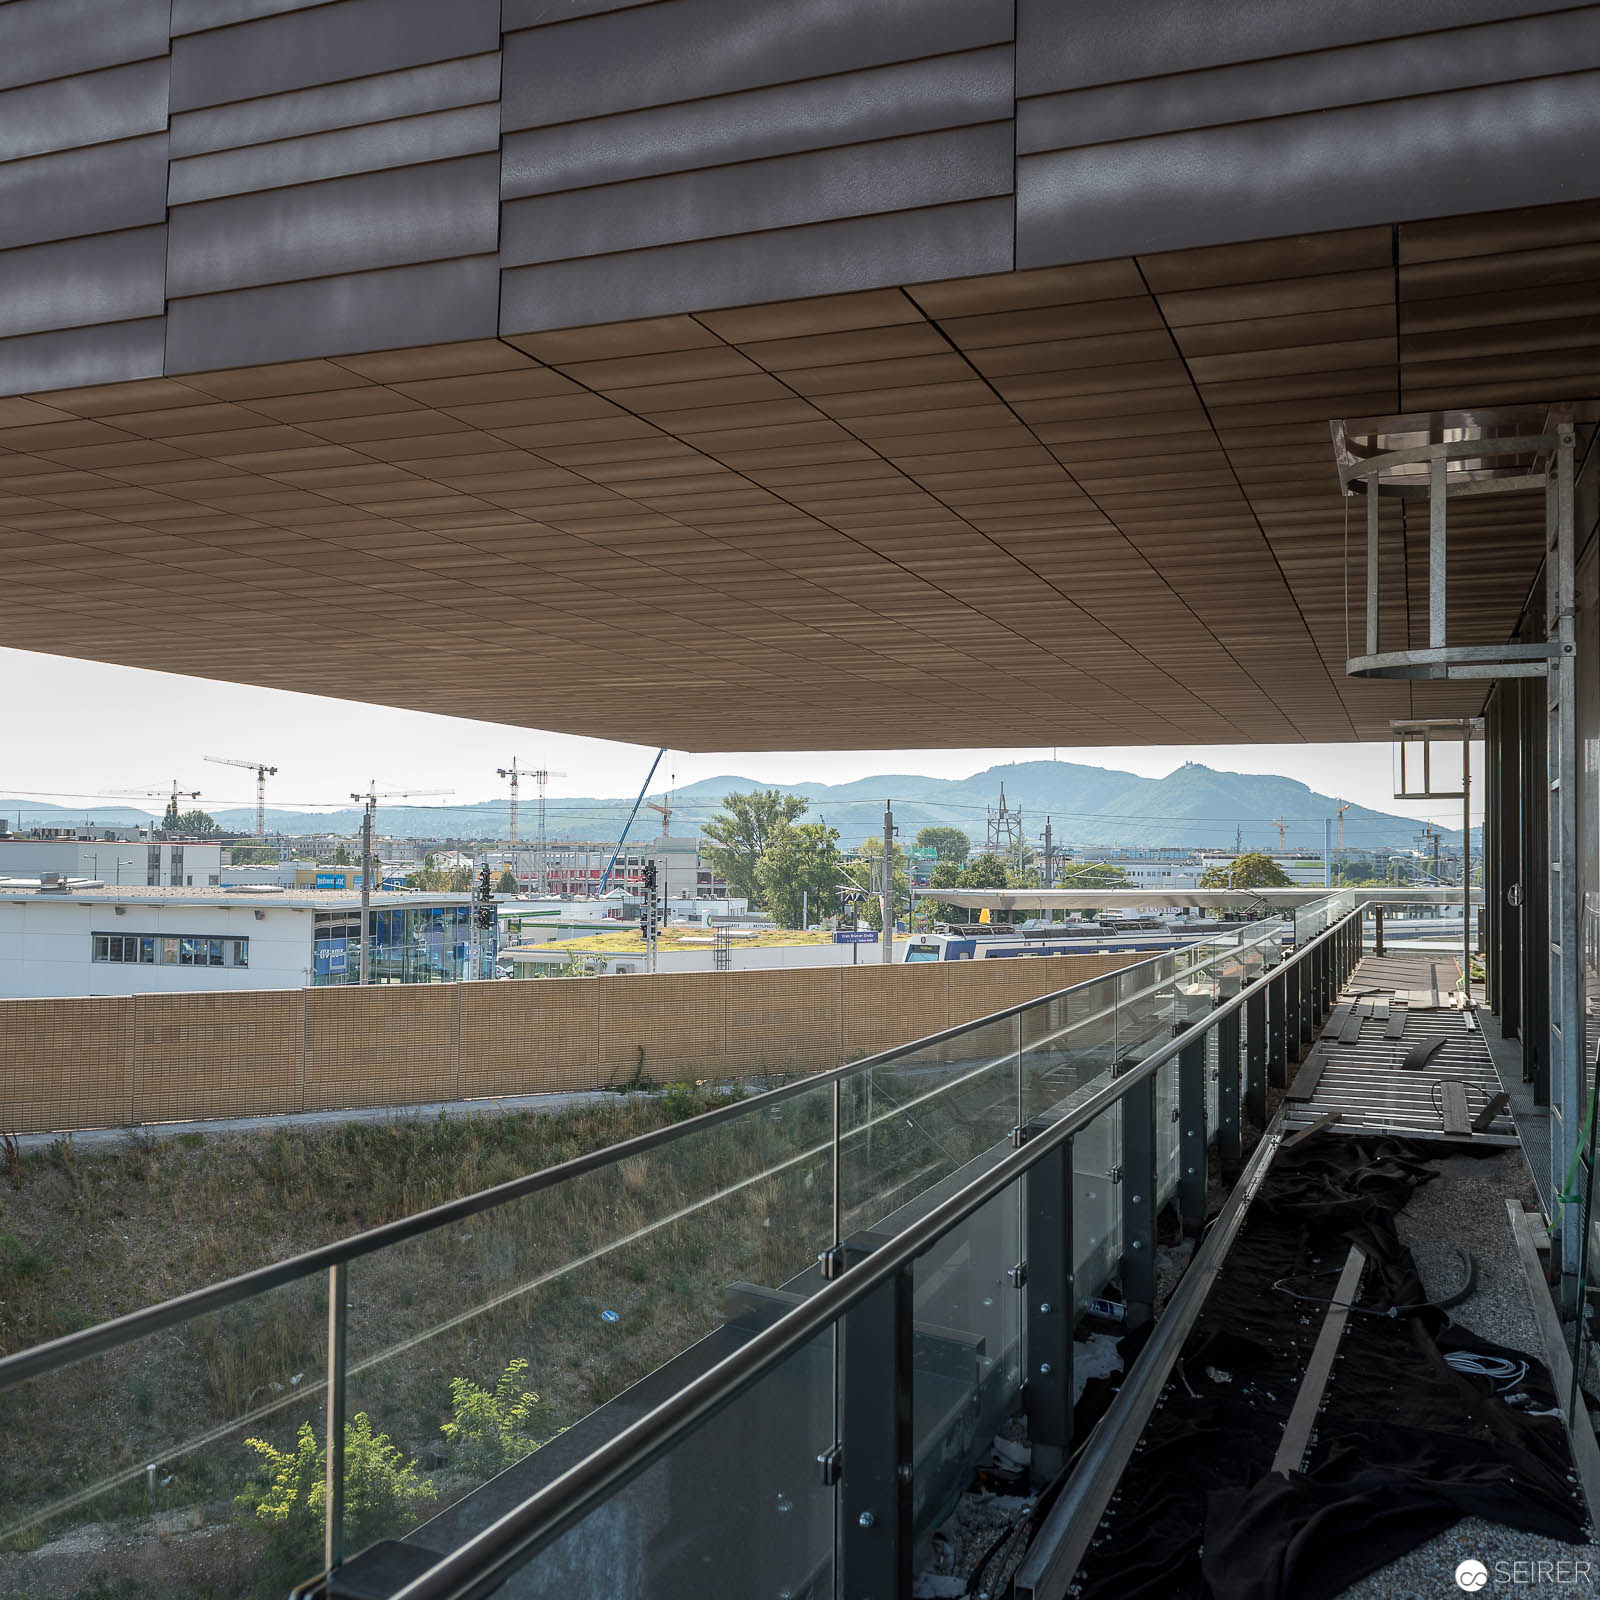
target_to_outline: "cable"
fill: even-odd
[[[1410,1305],[1397,1305],[1382,1310],[1349,1302],[1348,1309],[1354,1313],[1389,1319],[1426,1310],[1447,1311],[1468,1298],[1475,1288],[1477,1267],[1475,1259],[1461,1247],[1452,1247],[1465,1269],[1463,1281],[1459,1287],[1443,1297]],[[1271,1288],[1298,1301],[1326,1306],[1341,1304],[1334,1297],[1309,1295],[1289,1287],[1295,1281],[1315,1281],[1337,1276],[1342,1269],[1315,1274],[1288,1275],[1275,1281]]]
[[[1521,1385],[1529,1371],[1528,1362],[1466,1350],[1446,1352],[1445,1361],[1453,1370],[1467,1375],[1485,1378],[1495,1384],[1502,1392],[1514,1389]]]
[[[1444,1114],[1441,1099],[1441,1091],[1447,1081],[1459,1082],[1464,1090],[1475,1092],[1482,1095],[1485,1106],[1493,1102],[1493,1097],[1481,1085],[1465,1080],[1453,1079],[1451,1080],[1434,1080],[1430,1087],[1430,1095],[1435,1112],[1442,1118]]]

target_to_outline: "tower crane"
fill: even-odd
[[[279,768],[261,762],[232,758],[219,758],[207,756],[205,760],[212,763],[232,766],[256,773],[256,814],[255,835],[258,840],[264,838],[265,781],[268,776],[276,775]]]
[[[350,798],[363,804],[361,876],[361,921],[359,947],[360,959],[359,981],[363,986],[369,982],[370,962],[370,901],[373,860],[372,845],[373,826],[377,803],[380,799],[444,796],[451,794],[453,790],[435,791],[376,791],[375,780],[369,780],[369,790],[363,793],[352,792]]]
[[[658,812],[662,819],[662,836],[667,837],[670,833],[670,821],[673,809],[669,803],[660,803],[645,800],[645,808]]]
[[[170,792],[165,790],[142,788],[103,792],[106,797],[128,797],[166,799],[168,803],[168,811],[176,815],[178,803],[181,799],[198,799],[202,791],[184,791],[179,788],[178,781],[174,778],[171,782]]]
[[[1279,853],[1284,854],[1287,850],[1286,840],[1288,821],[1281,817],[1272,820],[1272,825],[1277,828],[1279,836]]]
[[[1345,849],[1344,824],[1344,817],[1352,803],[1348,802],[1336,801],[1337,815],[1337,849],[1342,857]]]

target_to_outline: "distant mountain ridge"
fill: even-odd
[[[1288,849],[1322,850],[1325,819],[1337,817],[1337,801],[1287,777],[1220,771],[1189,762],[1160,778],[1069,762],[1031,761],[994,766],[966,777],[948,779],[906,774],[877,775],[843,784],[774,784],[732,775],[703,780],[672,791],[672,832],[695,832],[717,812],[728,792],[774,787],[806,797],[809,820],[826,820],[848,845],[881,834],[885,799],[891,799],[901,839],[908,843],[924,825],[958,826],[981,849],[989,810],[997,807],[1003,782],[1008,807],[1022,809],[1025,834],[1037,841],[1049,816],[1056,848],[1143,848],[1193,846],[1232,850],[1237,836],[1246,849],[1277,850],[1281,817]],[[510,821],[505,799],[453,806],[382,805],[379,812],[379,833],[395,837],[506,839]],[[548,839],[614,840],[633,805],[632,798],[551,798],[546,809]],[[0,797],[0,817],[25,826],[150,825],[152,814],[123,804],[88,811]],[[1422,829],[1414,819],[1352,805],[1345,813],[1344,838],[1347,848],[1413,848]],[[273,832],[355,835],[360,829],[360,810],[353,807],[324,813],[267,808],[267,826]],[[255,810],[240,806],[211,813],[229,831],[251,832]],[[659,813],[641,809],[630,836],[636,839],[660,830]],[[536,807],[524,798],[518,827],[524,845],[534,837]],[[1442,840],[1459,845],[1460,830],[1442,829]]]

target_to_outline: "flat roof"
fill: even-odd
[[[25,903],[187,905],[326,910],[344,909],[359,910],[362,902],[359,891],[286,888],[280,893],[224,887],[164,887],[141,885],[56,889],[14,888],[0,881],[0,901]],[[373,908],[392,908],[398,906],[470,905],[471,895],[463,893],[415,893],[373,890],[369,899]]]

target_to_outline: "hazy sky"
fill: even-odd
[[[451,790],[453,801],[474,802],[507,795],[495,768],[518,762],[566,774],[550,781],[549,796],[632,796],[644,780],[654,749],[16,651],[0,649],[5,711],[0,723],[0,793],[94,808],[95,797],[125,789],[166,789],[175,777],[184,789],[201,789],[200,807],[212,810],[255,803],[252,775],[203,761],[205,756],[235,757],[279,766],[267,789],[269,806],[336,806],[376,778],[379,790]],[[1460,825],[1459,802],[1417,806],[1394,800],[1391,744],[1058,748],[1058,757],[1159,778],[1187,759],[1225,770],[1282,774],[1363,806]],[[1051,749],[667,753],[651,791],[720,775],[738,775],[779,785],[799,781],[845,782],[877,773],[913,773],[956,778],[1004,761],[1049,758]],[[527,782],[524,804],[536,793]]]

